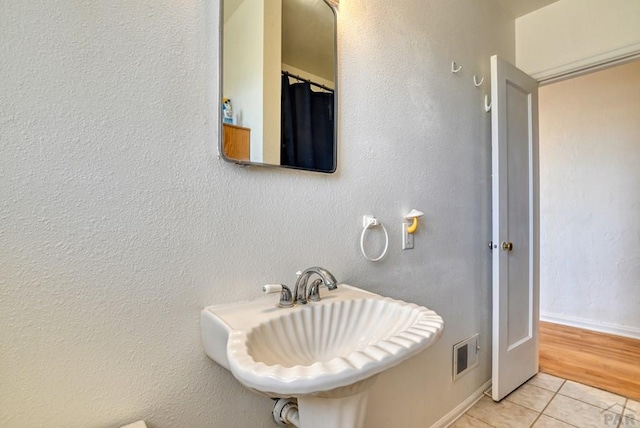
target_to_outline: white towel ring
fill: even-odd
[[[360,248],[363,255],[368,261],[375,262],[379,261],[386,255],[388,248],[389,240],[388,233],[386,229],[383,224],[374,219],[364,226],[361,234],[360,241]],[[383,252],[377,258],[373,258],[367,255],[364,246],[364,240],[367,230],[376,226],[381,227],[384,232],[385,236],[385,244]]]

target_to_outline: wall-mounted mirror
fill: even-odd
[[[234,163],[271,165],[323,172],[334,172],[336,168],[336,12],[326,0],[221,0],[222,32],[222,125],[220,148],[224,158]]]

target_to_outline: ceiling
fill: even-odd
[[[512,17],[517,18],[524,15],[558,1],[559,0],[497,0],[502,7],[509,12]],[[225,0],[225,21],[235,10],[243,0]]]
[[[289,65],[321,77],[329,81],[334,81],[335,66],[334,62],[335,42],[335,15],[330,6],[323,0],[282,0],[282,63]],[[245,0],[224,0],[224,23],[229,19]]]
[[[334,18],[333,14],[323,0],[283,0],[283,62],[302,69],[311,71],[315,74],[333,81],[334,66],[333,62],[334,36]],[[560,0],[497,0],[501,7],[507,11],[513,18],[518,18]],[[226,21],[244,0],[225,0],[224,19]]]
[[[513,18],[517,18],[544,7],[559,0],[497,0],[501,7],[510,13]]]
[[[335,64],[334,66],[335,32],[334,28],[335,16],[330,7],[322,0],[282,0],[283,11],[282,32],[282,62],[316,75],[330,81],[334,81]]]
[[[224,20],[222,21],[226,22],[229,18],[238,8],[243,2],[245,0],[224,0],[223,6],[224,16]]]

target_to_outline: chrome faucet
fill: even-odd
[[[319,290],[320,286],[324,284],[330,290],[335,290],[337,287],[337,281],[333,275],[326,269],[319,267],[312,267],[298,273],[298,278],[293,293],[285,284],[270,284],[263,286],[263,292],[268,293],[273,293],[280,292],[280,298],[278,306],[282,308],[292,307],[296,303],[301,304],[305,304],[310,301],[317,302],[321,300]],[[316,273],[319,277],[308,286],[309,277]]]
[[[337,281],[333,275],[327,270],[321,267],[312,267],[300,272],[294,288],[293,295],[294,301],[300,304],[305,304],[309,301],[320,301],[319,287],[324,283],[329,290],[335,290],[337,287]],[[315,280],[308,288],[308,279],[312,274],[317,274],[321,278]]]

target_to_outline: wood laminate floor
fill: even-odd
[[[540,322],[540,371],[625,396],[640,401],[640,340],[633,339],[550,323]]]

